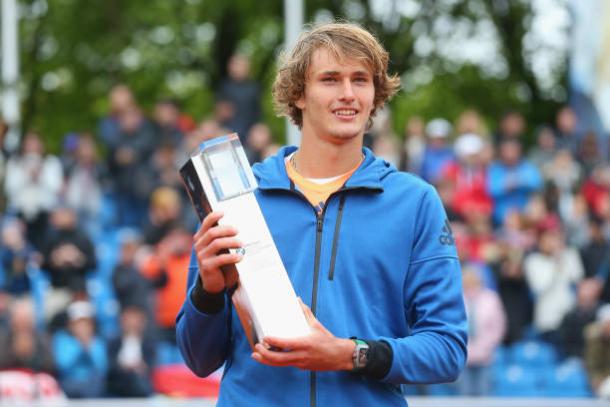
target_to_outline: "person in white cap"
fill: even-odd
[[[105,342],[95,334],[95,324],[94,319],[95,311],[91,303],[84,301],[75,301],[69,305],[67,309],[68,325],[67,330],[60,330],[54,335],[52,344],[60,385],[69,398],[81,398],[102,397],[105,393],[106,374],[108,365]]]
[[[452,148],[448,141],[452,128],[451,124],[446,119],[438,118],[430,121],[426,127],[426,133],[428,138],[419,175],[425,180],[433,184],[439,180],[444,167],[455,159],[454,153]]]
[[[446,165],[443,169],[441,177],[453,183],[455,191],[451,205],[453,210],[460,216],[465,217],[472,211],[479,213],[491,214],[492,201],[487,188],[487,165],[485,151],[486,145],[481,136],[473,133],[467,133],[458,137],[454,146],[456,160]]]

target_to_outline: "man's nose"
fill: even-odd
[[[349,78],[345,78],[342,82],[342,88],[341,99],[346,100],[353,100],[355,97],[353,90],[353,86],[351,81]]]

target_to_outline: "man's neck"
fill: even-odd
[[[337,144],[316,140],[311,141],[303,137],[301,144],[297,152],[293,162],[298,173],[302,176],[309,178],[328,178],[340,175],[350,171],[360,163],[362,159],[362,139],[358,142],[352,140],[342,144]]]

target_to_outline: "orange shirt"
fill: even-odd
[[[155,316],[158,325],[164,328],[169,328],[175,326],[175,320],[176,316],[183,304],[186,294],[184,289],[187,285],[187,272],[190,261],[190,252],[180,256],[170,256],[165,262],[157,255],[150,256],[142,265],[140,271],[147,278],[152,279],[157,278],[163,269],[167,274],[167,284],[156,291],[156,298]]]
[[[288,176],[294,183],[297,189],[303,194],[316,210],[320,214],[323,210],[326,201],[331,194],[341,188],[349,178],[357,169],[360,166],[361,162],[348,172],[332,178],[326,182],[316,182],[316,180],[303,177],[294,169],[289,156],[285,161],[286,169]]]

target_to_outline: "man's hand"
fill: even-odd
[[[271,366],[291,366],[306,370],[319,371],[352,370],[353,366],[352,356],[356,345],[352,340],[338,338],[332,335],[315,317],[309,308],[301,302],[306,318],[312,330],[310,335],[300,338],[287,339],[268,337],[264,338],[262,343],[257,344],[251,358],[261,363]],[[270,347],[278,348],[282,351],[270,351]]]
[[[226,265],[234,264],[238,262],[242,259],[242,255],[233,253],[220,253],[222,250],[242,247],[242,243],[235,237],[238,233],[235,228],[228,226],[218,226],[217,222],[224,215],[220,212],[212,212],[205,217],[198,231],[194,236],[194,245],[199,267],[199,272],[204,290],[210,293],[218,293],[225,289],[227,285],[224,275],[220,267]]]

